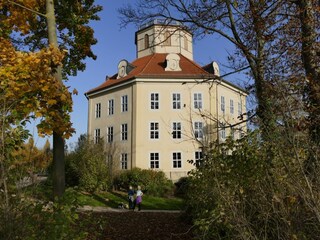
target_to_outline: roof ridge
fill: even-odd
[[[147,64],[145,64],[143,68],[140,72],[141,73],[145,72],[144,71],[150,63],[152,58],[154,58],[155,54],[155,53],[152,54],[145,57],[149,57]]]

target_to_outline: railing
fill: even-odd
[[[183,24],[180,22],[175,20],[165,19],[155,19],[153,20],[141,25],[139,28],[139,30],[146,28],[150,26],[158,24],[161,25],[167,25],[180,26]]]

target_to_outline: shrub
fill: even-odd
[[[173,189],[173,184],[171,180],[167,179],[165,175],[162,171],[148,170],[143,170],[138,168],[134,168],[134,169],[122,172],[115,178],[114,183],[117,189],[127,189],[130,185],[135,187],[140,186],[142,187],[143,191],[153,196],[164,196],[172,193]]]
[[[0,233],[1,239],[18,239],[31,240],[35,239],[42,240],[49,240],[86,239],[87,233],[78,225],[83,222],[79,221],[78,214],[76,210],[78,206],[77,201],[74,197],[75,195],[71,190],[64,193],[64,197],[54,202],[43,202],[16,197],[11,199],[11,205],[10,209],[5,208],[0,210]]]
[[[110,184],[109,173],[109,169],[106,163],[104,144],[102,140],[97,144],[94,144],[92,141],[88,140],[86,136],[82,136],[79,140],[78,144],[74,151],[66,156],[66,184],[69,186],[78,186],[88,191],[93,192],[97,190],[104,190],[108,189]]]
[[[251,134],[239,141],[227,141],[223,144],[218,145],[211,149],[206,156],[201,167],[193,171],[190,175],[187,194],[187,203],[188,211],[202,239],[318,239],[320,232],[319,218],[320,196],[319,187],[308,180],[302,167],[303,151],[296,153],[301,154],[297,160],[292,153],[292,149],[284,148],[279,140],[278,146],[260,142],[259,135]]]
[[[181,197],[185,197],[188,191],[188,187],[190,183],[190,178],[188,177],[181,177],[175,184],[175,196]]]

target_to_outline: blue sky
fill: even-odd
[[[80,135],[87,133],[88,102],[83,93],[101,84],[104,80],[106,75],[111,76],[117,72],[117,65],[120,60],[125,59],[131,62],[136,58],[136,51],[134,39],[136,28],[132,23],[124,29],[120,29],[120,21],[117,9],[129,3],[133,4],[136,0],[119,0],[115,1],[99,0],[95,2],[103,7],[103,11],[99,14],[101,21],[92,22],[90,25],[94,30],[96,38],[99,42],[92,48],[97,57],[95,61],[90,59],[86,60],[86,70],[83,72],[79,72],[77,76],[69,78],[71,79],[65,84],[78,90],[79,94],[73,97],[74,104],[71,119],[76,132],[67,142],[68,145],[75,143]],[[207,64],[214,60],[220,63],[220,71],[223,75],[225,72],[221,64],[226,61],[227,51],[231,52],[232,46],[222,39],[214,36],[208,36],[200,40],[194,40],[194,59],[198,64],[203,65]],[[37,146],[41,148],[45,141],[37,136],[34,123],[31,127]],[[234,77],[230,77],[226,79],[234,83],[240,80]],[[51,138],[48,139],[52,142]]]

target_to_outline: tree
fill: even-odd
[[[78,70],[85,70],[85,65],[82,61],[87,57],[95,58],[96,57],[91,50],[91,45],[97,43],[93,36],[93,30],[86,24],[91,20],[98,20],[96,13],[101,10],[101,6],[93,6],[94,2],[90,0],[81,2],[75,1],[58,1],[56,7],[57,16],[55,15],[53,1],[49,0],[45,2],[25,1],[21,4],[9,0],[0,2],[0,9],[3,14],[3,20],[1,24],[1,35],[8,39],[14,47],[31,51],[42,49],[50,43],[54,48],[58,48],[58,43],[56,35],[56,26],[55,19],[57,18],[57,24],[61,41],[60,46],[67,53],[63,61],[64,65],[63,72],[57,64],[53,67],[56,81],[55,86],[63,91],[68,91],[62,82],[62,71],[65,79],[69,73],[75,75]],[[61,196],[64,191],[64,142],[63,137],[69,136],[72,131],[65,135],[62,127],[57,126],[50,129],[53,133],[54,153],[55,179],[54,184],[54,196]],[[70,94],[63,94],[59,100],[50,101],[50,108],[55,111],[55,117],[61,118],[67,123],[71,125],[69,116],[65,116],[63,112],[72,110],[69,106],[65,104],[67,99],[71,100]],[[42,121],[39,125],[40,129],[43,124]],[[20,12],[25,13],[22,18]],[[49,38],[46,34],[49,33]],[[46,12],[46,14],[41,13]]]
[[[311,141],[315,144],[314,149],[311,150],[307,165],[307,170],[313,174],[315,173],[314,168],[318,169],[319,165],[318,161],[320,142],[320,86],[320,50],[319,35],[320,23],[319,19],[320,15],[320,6],[319,1],[306,0],[293,1],[296,6],[297,15],[299,20],[301,29],[300,33],[301,51],[301,57],[305,74],[306,81],[308,82],[306,90],[306,110],[309,114],[308,118],[309,122],[309,133]]]

